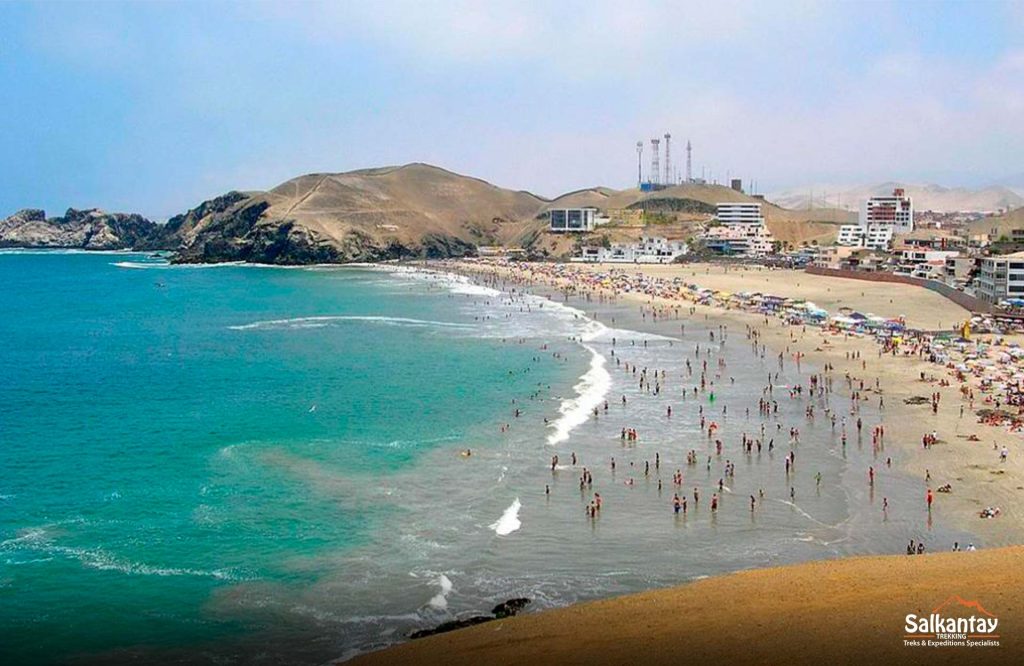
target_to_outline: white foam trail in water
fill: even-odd
[[[592,354],[589,370],[580,377],[580,381],[574,386],[577,396],[563,401],[559,408],[561,416],[551,424],[552,431],[547,438],[547,444],[553,445],[567,440],[574,429],[585,422],[594,408],[601,404],[611,386],[611,377],[605,368],[606,359],[592,347],[585,344],[582,346]]]
[[[200,264],[173,264],[165,260],[163,261],[152,261],[148,262],[128,261],[114,262],[110,265],[121,268],[130,269],[155,269],[160,270],[171,269],[175,270],[198,269],[241,267],[264,267],[261,265],[248,263],[239,261],[235,262],[227,262]]]
[[[489,526],[498,536],[505,536],[521,528],[521,522],[518,517],[522,505],[518,496],[509,507],[505,510],[500,518],[494,523]]]
[[[172,266],[167,262],[146,262],[124,261],[119,262],[114,262],[112,265],[116,267],[130,269],[164,269]]]
[[[93,255],[91,254],[102,255],[133,254],[133,250],[88,250],[77,248],[1,248],[0,255]]]
[[[345,316],[315,316],[253,322],[248,324],[229,326],[230,330],[251,330],[293,328],[316,328],[326,326],[333,322],[346,321],[357,321],[396,325],[421,326],[432,326],[461,329],[472,328],[466,325],[452,322],[433,321],[399,317],[375,316],[359,316],[355,315]]]
[[[580,337],[580,345],[592,354],[589,369],[580,377],[580,381],[574,386],[577,396],[563,401],[559,408],[560,417],[550,424],[551,431],[546,441],[550,445],[554,445],[568,439],[571,432],[580,425],[585,423],[593,409],[601,405],[611,387],[612,381],[611,376],[605,368],[606,360],[594,347],[585,343],[596,338],[608,329],[598,322],[588,321],[588,331]],[[560,306],[568,310],[575,310],[566,306]]]
[[[0,542],[0,550],[6,551],[17,550],[38,552],[48,556],[58,555],[77,560],[84,566],[98,570],[115,571],[130,575],[157,576],[183,576],[206,577],[222,580],[237,581],[247,579],[233,571],[223,569],[203,570],[190,568],[162,567],[120,559],[99,548],[82,548],[63,546],[54,544],[47,539],[45,528],[31,528],[26,530],[20,536]]]
[[[559,408],[560,416],[551,422],[547,443],[553,445],[567,440],[574,429],[587,421],[593,409],[601,405],[612,386],[612,379],[605,367],[607,360],[595,347],[586,343],[603,336],[608,337],[613,331],[601,323],[590,319],[584,311],[560,302],[529,294],[525,299],[529,305],[549,314],[563,325],[566,334],[574,337],[579,344],[591,354],[590,366],[573,387],[577,396],[563,400]],[[501,291],[473,283],[467,276],[408,267],[386,267],[393,273],[442,285],[457,294],[468,294],[493,298],[503,296]],[[615,330],[615,333],[631,339],[642,338],[655,339],[656,336],[648,336],[636,332]],[[502,328],[489,331],[491,335],[510,336],[515,337],[519,332],[510,332],[503,321]],[[487,336],[487,331],[477,330],[478,334]],[[552,329],[545,327],[544,334],[550,334]]]
[[[501,296],[502,291],[477,284],[467,276],[451,273],[411,267],[387,266],[383,267],[377,266],[376,268],[383,269],[392,274],[445,287],[453,293],[458,294],[487,297],[491,298]]]
[[[447,610],[448,604],[447,595],[453,590],[453,585],[450,579],[446,575],[442,574],[435,581],[440,587],[440,592],[429,600],[428,605],[439,610]]]

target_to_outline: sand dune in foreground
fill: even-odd
[[[1024,547],[927,555],[848,558],[730,574],[684,585],[502,620],[414,641],[348,662],[361,665],[396,664],[652,664],[685,663],[740,664],[792,664],[901,663],[923,664],[1024,663],[1024,567]],[[999,647],[905,647],[905,616],[912,613],[925,617],[952,598],[942,612],[951,618],[981,613],[959,603],[957,599],[976,601],[998,619]]]

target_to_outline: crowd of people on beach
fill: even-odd
[[[820,371],[803,375],[801,353],[787,349],[775,357],[776,369],[766,375],[757,403],[742,408],[748,420],[753,406],[759,419],[753,434],[742,432],[736,447],[740,456],[772,452],[781,444],[787,448],[780,471],[787,481],[796,470],[801,428],[778,421],[780,391],[791,401],[804,403],[803,412],[808,421],[824,418],[845,450],[849,440],[849,430],[855,428],[858,441],[864,428],[862,406],[875,395],[878,414],[886,409],[880,380],[836,372],[833,364],[825,363]],[[641,395],[659,396],[668,389],[682,401],[700,400],[695,418],[709,450],[703,471],[720,465],[721,473],[708,501],[708,512],[718,512],[724,493],[734,494],[735,464],[727,455],[732,448],[718,435],[720,418],[728,418],[728,404],[716,405],[715,386],[732,381],[722,352],[731,334],[726,325],[718,325],[703,343],[694,342],[682,376],[670,376],[665,368],[647,368],[629,360],[628,348],[647,348],[647,340],[633,341],[624,349],[614,338],[609,355],[614,359],[614,368],[632,379]],[[542,285],[586,301],[615,301],[620,294],[641,292],[652,299],[640,307],[641,321],[679,320],[679,336],[685,340],[685,318],[697,316],[694,304],[685,302],[690,291],[679,289],[676,285],[639,275],[618,274],[613,281],[570,270],[559,264],[531,264],[528,269],[483,273],[485,283],[515,297],[524,295],[531,286]],[[939,362],[933,340],[906,330],[901,338],[880,338],[879,359],[885,355],[927,357]],[[685,492],[683,469],[672,472],[670,510],[679,517],[699,508],[701,499],[700,487]],[[579,480],[579,491],[590,498],[583,507],[589,521],[600,518],[603,499],[593,491],[594,471],[583,466]],[[747,324],[744,333],[755,359],[767,360],[767,347],[760,327]],[[827,330],[827,324],[783,316],[794,341],[809,330]],[[869,424],[872,452],[878,458],[885,451],[885,423]],[[644,460],[641,473],[631,461],[623,485],[633,487],[637,476],[650,477],[652,464]],[[640,441],[639,426],[622,427],[618,433],[622,446],[634,446]],[[930,517],[935,498],[928,473],[922,507]],[[765,490],[759,487],[749,494],[749,510],[754,514],[765,497]],[[921,435],[922,446],[926,451],[940,442],[938,431],[931,429]],[[868,361],[857,351],[846,353],[852,366],[866,371]],[[942,404],[942,391],[933,391],[926,401],[934,415]],[[782,386],[780,373],[794,369],[803,379]],[[874,493],[877,472],[873,464],[865,470],[867,487]],[[592,419],[601,419],[609,410],[608,400],[592,408]],[[697,467],[700,456],[695,448],[686,452],[686,467]],[[974,390],[961,388],[962,401],[973,406]],[[911,542],[907,554],[923,554],[924,544]],[[560,474],[559,455],[551,456],[551,474]],[[891,510],[888,496],[881,499],[883,521]],[[788,502],[796,502],[796,484],[788,484]],[[997,517],[1001,510],[990,506],[981,517]],[[661,470],[661,455],[654,451],[653,470]],[[820,489],[823,478],[819,470],[814,475],[815,487]],[[674,418],[672,404],[664,407],[665,418]],[[614,478],[617,463],[612,456],[608,467]],[[624,394],[619,401],[623,410],[631,407]],[[951,493],[951,484],[945,483],[936,492]],[[999,451],[1002,461],[1010,455],[1006,446]],[[892,467],[892,456],[883,458],[886,469]],[[571,466],[577,469],[578,457],[574,451]],[[656,482],[659,493],[663,489],[660,474]],[[771,315],[765,312],[764,325],[770,324]],[[669,299],[669,303],[653,301],[654,297]],[[720,417],[712,418],[712,411],[720,411]],[[551,485],[545,485],[545,493],[550,495]]]

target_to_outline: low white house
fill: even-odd
[[[599,263],[625,263],[666,264],[687,253],[689,249],[686,243],[681,241],[671,241],[658,237],[642,237],[638,243],[616,243],[607,248],[599,246],[586,246],[579,257],[573,257],[571,261],[576,262]]]

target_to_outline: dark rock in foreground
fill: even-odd
[[[448,632],[484,623],[498,619],[502,619],[514,616],[532,601],[526,598],[514,598],[497,605],[492,610],[492,615],[478,615],[462,619],[447,621],[431,629],[418,630],[410,634],[410,639],[415,639]]]
[[[492,612],[497,619],[514,616],[532,601],[527,598],[513,598],[495,606]]]
[[[415,639],[443,633],[484,623],[497,619],[492,616],[474,616],[464,619],[449,621],[443,623],[432,629],[419,630],[410,634],[410,638]]]

